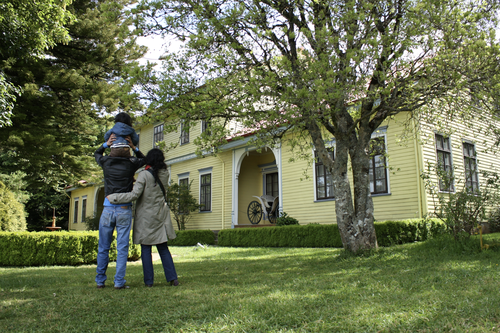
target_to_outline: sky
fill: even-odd
[[[160,65],[161,64],[160,57],[164,52],[167,46],[171,50],[175,49],[179,49],[181,42],[176,40],[172,38],[163,38],[157,35],[150,36],[144,37],[139,37],[137,40],[138,44],[143,45],[148,47],[147,53],[138,61],[142,64],[146,64],[148,61],[156,63]]]

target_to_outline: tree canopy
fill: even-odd
[[[137,93],[133,92],[133,74],[141,71],[136,60],[145,53],[145,48],[136,44],[136,37],[129,27],[131,23],[126,8],[133,0],[109,0],[91,1],[77,0],[67,5],[66,10],[75,20],[65,25],[71,39],[45,45],[49,47],[40,57],[25,57],[2,59],[5,76],[10,84],[22,88],[24,93],[16,99],[11,118],[12,126],[0,128],[0,172],[7,175],[19,171],[25,172],[32,198],[27,204],[29,224],[43,223],[43,212],[55,206],[65,208],[57,209],[58,213],[66,214],[68,200],[66,195],[61,193],[65,186],[82,179],[92,180],[91,176],[101,175],[93,159],[93,153],[97,145],[103,142],[103,136],[106,131],[107,115],[117,110],[131,112],[142,109]]]
[[[260,134],[254,144],[262,145],[292,129],[297,135],[293,146],[302,147],[312,141],[319,157],[333,176],[337,222],[342,235],[345,248],[354,252],[377,247],[373,219],[373,205],[369,188],[368,165],[371,134],[388,118],[405,111],[415,117],[440,105],[450,112],[473,112],[472,103],[480,103],[482,110],[491,110],[498,93],[499,46],[496,34],[498,1],[419,0],[347,1],[328,0],[202,1],[190,0],[168,1],[144,0],[139,7],[138,23],[143,31],[174,35],[187,43],[183,52],[165,54],[164,74],[159,74],[156,109],[167,115],[166,120],[223,119],[213,123],[212,133],[217,135],[203,137],[206,147],[220,145],[229,131],[222,126],[234,118]],[[335,142],[335,160],[329,157],[325,143],[333,138]],[[353,194],[347,174],[352,167]],[[150,115],[154,120],[162,116],[151,111]]]
[[[0,0],[0,7],[0,43],[0,61],[2,69],[6,64],[19,59],[27,59],[43,56],[45,50],[59,42],[68,42],[70,37],[65,25],[73,21],[74,16],[65,8],[72,0],[55,1],[51,0],[33,1],[11,0]],[[0,70],[0,128],[10,124],[10,115],[20,89],[5,80],[4,73]]]

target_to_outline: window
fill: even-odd
[[[211,211],[211,175],[210,173],[208,174],[203,174],[201,175],[200,184],[200,204],[201,206],[200,211]]]
[[[278,183],[278,174],[277,172],[275,173],[270,173],[265,175],[265,183],[266,181],[265,193],[266,195],[270,195],[276,198],[279,194]]]
[[[179,205],[181,205],[182,199],[183,196],[187,194],[185,191],[186,188],[189,192],[189,177],[185,177],[184,175],[186,174],[183,174],[184,178],[179,177],[178,183],[179,187]],[[189,214],[189,210],[188,209],[184,210],[179,207],[179,213],[184,214]]]
[[[181,130],[180,143],[183,144],[189,143],[189,130],[187,126],[186,126],[184,122],[182,122],[181,125]]]
[[[474,144],[463,142],[463,151],[465,171],[465,178],[467,191],[472,192],[476,192],[479,188],[478,179],[477,164],[475,148]]]
[[[315,154],[316,161],[315,166],[315,173],[316,195],[316,200],[329,199],[334,199],[333,186],[333,181],[331,173],[330,173],[319,159],[319,157]],[[328,151],[329,156],[333,161],[334,157],[334,151],[331,147]]]
[[[136,147],[139,148],[140,151],[139,145],[140,143],[140,134],[137,134],[138,138],[138,145],[137,143]]]
[[[156,148],[158,147],[158,143],[164,140],[164,136],[163,132],[164,126],[163,124],[160,125],[156,126],[155,125],[154,130],[153,147]]]
[[[78,217],[79,213],[78,215],[79,198],[75,198],[74,201],[74,218],[73,223],[77,223],[78,221]]]
[[[435,136],[436,143],[437,163],[437,170],[439,181],[439,187],[441,191],[445,191],[449,192],[453,191],[453,174],[452,167],[450,138],[437,134]]]
[[[376,137],[371,140],[370,153],[371,158],[370,161],[370,169],[369,173],[370,185],[370,190],[372,194],[388,193],[387,170],[386,166],[385,147],[385,137]]]
[[[87,196],[82,196],[82,208],[81,221],[83,222],[85,220],[86,216],[86,210],[87,200]]]
[[[205,132],[209,135],[211,134],[210,130],[211,122],[209,121],[202,120],[201,127],[201,129],[202,133],[206,133]]]
[[[189,183],[189,179],[187,178],[182,178],[184,179],[179,179],[179,186],[182,187],[188,187]]]

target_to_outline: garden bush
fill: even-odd
[[[500,232],[500,208],[497,208],[491,212],[489,216],[488,221],[490,232]]]
[[[24,212],[24,206],[18,201],[13,193],[0,181],[0,231],[26,231],[26,220]]]
[[[86,232],[75,232],[60,231],[56,232],[0,232],[0,266],[32,266],[55,265],[70,265],[89,264],[97,262],[98,237],[98,231]],[[138,260],[140,257],[140,246],[132,244],[131,240],[129,250],[129,260]],[[116,240],[113,240],[110,250],[110,260],[116,260]]]
[[[380,246],[389,246],[391,245],[408,243],[418,241],[424,241],[437,235],[445,233],[446,229],[446,225],[438,219],[407,219],[409,220],[375,222],[375,226],[378,244]]]
[[[277,226],[292,225],[297,225],[299,224],[298,220],[290,216],[285,212],[284,213],[283,211],[277,219],[276,224]]]
[[[169,246],[192,246],[198,243],[202,244],[213,245],[215,244],[215,235],[213,231],[209,230],[179,230],[175,232],[177,236],[175,239],[167,241]]]
[[[219,231],[218,238],[218,246],[265,247],[342,247],[340,235],[336,224],[326,225],[311,224],[301,226],[297,225],[293,225],[278,227],[254,228],[248,228],[226,229]]]
[[[241,228],[221,230],[218,235],[218,245],[223,246],[246,247],[343,247],[339,231],[336,224],[325,225],[313,224],[306,225],[294,225],[279,227],[251,228]],[[386,246],[426,240],[444,232],[445,228],[444,224],[436,220],[418,219],[414,220],[376,222],[375,227],[379,246]]]

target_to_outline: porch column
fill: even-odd
[[[239,197],[238,193],[239,187],[239,183],[238,179],[241,167],[242,162],[247,152],[251,150],[255,150],[255,148],[251,149],[250,150],[248,146],[243,148],[233,150],[232,176],[232,229],[236,225],[238,225],[238,209]]]
[[[283,194],[282,187],[283,189],[282,170],[282,156],[281,143],[280,141],[279,145],[274,148],[271,148],[275,157],[276,164],[278,171],[279,196],[279,208],[280,215],[283,211]]]

